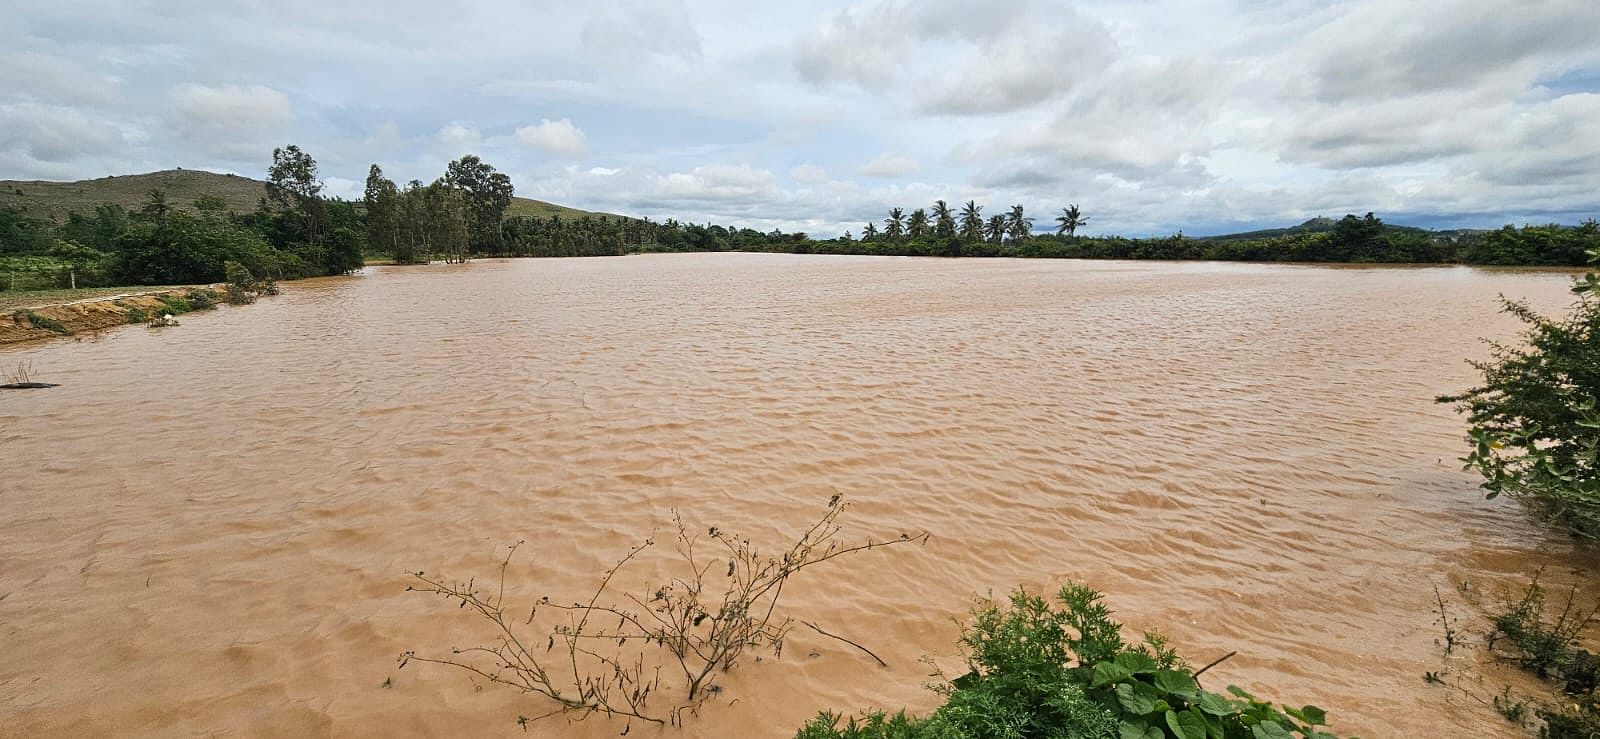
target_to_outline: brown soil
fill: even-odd
[[[140,309],[151,317],[159,316],[164,308],[159,297],[173,295],[187,298],[196,288],[182,288],[170,290],[112,297],[15,311],[0,316],[0,345],[63,336],[60,332],[36,325],[30,316],[34,315],[57,322],[74,334],[96,331],[130,323],[128,315],[131,309]]]

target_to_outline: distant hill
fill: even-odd
[[[116,176],[69,182],[0,180],[0,207],[17,207],[35,217],[53,221],[64,221],[71,212],[91,213],[96,205],[113,203],[132,210],[142,206],[152,189],[164,190],[168,203],[187,210],[197,197],[209,194],[222,198],[233,212],[253,211],[265,193],[265,182],[246,177],[195,170],[177,169],[134,175]],[[592,216],[618,217],[613,214],[585,211],[537,200],[515,197],[508,209],[508,215],[548,217],[558,215],[565,219]]]
[[[1324,217],[1315,217],[1298,225],[1284,228],[1269,229],[1194,238],[1203,240],[1220,242],[1261,240],[1306,233],[1318,233],[1332,231],[1337,223],[1336,219]],[[1415,227],[1384,224],[1384,229],[1392,231],[1410,231],[1420,233],[1431,233],[1427,230]]]

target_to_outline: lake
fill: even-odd
[[[0,348],[0,368],[31,361],[34,377],[61,388],[0,394],[0,735],[524,736],[513,721],[549,705],[429,664],[396,669],[400,651],[439,654],[485,641],[484,627],[448,602],[406,591],[411,571],[490,579],[510,543],[526,540],[506,575],[510,597],[586,598],[605,569],[640,539],[670,529],[674,509],[693,527],[719,526],[773,546],[814,520],[835,493],[853,504],[842,520],[848,540],[927,530],[927,545],[874,551],[807,570],[785,590],[781,610],[866,645],[890,666],[803,627],[791,633],[781,659],[747,657],[717,683],[725,689],[681,730],[633,727],[647,736],[788,736],[819,708],[934,707],[924,655],[958,675],[957,626],[975,594],[1083,581],[1101,590],[1130,629],[1161,628],[1196,666],[1238,649],[1205,677],[1209,688],[1235,683],[1277,701],[1324,706],[1341,735],[1517,734],[1487,707],[1421,677],[1448,666],[1486,699],[1513,675],[1471,657],[1442,655],[1433,586],[1472,624],[1457,584],[1493,597],[1549,563],[1548,582],[1567,582],[1579,561],[1564,541],[1538,532],[1509,501],[1484,501],[1458,460],[1465,450],[1463,420],[1430,399],[1472,385],[1485,338],[1512,338],[1519,324],[1497,312],[1501,292],[1552,312],[1569,303],[1568,274],[1541,271],[704,254],[370,268],[359,276],[298,282],[253,306],[184,316],[180,329],[121,328],[92,337]],[[537,722],[528,736],[616,736],[620,722]]]

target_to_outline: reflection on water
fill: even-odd
[[[1481,501],[1460,465],[1462,423],[1430,398],[1469,385],[1480,336],[1509,337],[1517,325],[1496,312],[1496,293],[1525,297],[1544,310],[1565,305],[1567,278],[1557,273],[1145,263],[895,259],[724,254],[501,262],[372,270],[360,277],[293,283],[278,299],[190,318],[173,331],[117,330],[98,338],[0,349],[0,365],[26,359],[57,390],[0,395],[0,711],[3,735],[514,735],[514,717],[542,706],[439,669],[393,669],[400,650],[470,645],[483,634],[451,609],[404,591],[408,570],[487,575],[504,545],[523,538],[531,555],[511,576],[531,595],[580,596],[607,562],[681,509],[689,519],[762,536],[809,521],[836,491],[856,502],[847,524],[859,532],[928,529],[932,543],[820,571],[784,594],[791,612],[866,642],[892,666],[882,671],[845,644],[795,631],[781,661],[746,664],[724,679],[727,695],[677,735],[786,736],[818,707],[931,706],[921,654],[953,666],[956,623],[973,593],[1081,579],[1103,590],[1129,625],[1163,627],[1195,662],[1240,650],[1207,677],[1329,709],[1341,732],[1510,732],[1483,707],[1422,684],[1421,673],[1440,667],[1429,583],[1510,582],[1543,562],[1571,562],[1561,543],[1544,539],[1505,503]],[[533,735],[612,736],[616,725],[537,724]]]

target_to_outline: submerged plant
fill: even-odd
[[[446,656],[430,657],[409,650],[400,657],[401,668],[411,661],[448,665],[499,685],[542,696],[551,703],[550,711],[521,723],[564,713],[580,718],[597,713],[612,717],[674,724],[720,690],[710,679],[732,668],[748,649],[765,648],[779,655],[792,622],[776,610],[786,581],[801,571],[836,558],[891,545],[926,542],[927,534],[844,544],[836,520],[846,507],[836,494],[822,516],[778,555],[764,555],[748,540],[713,526],[704,535],[693,534],[676,515],[675,574],[639,593],[612,594],[612,579],[657,544],[653,537],[634,547],[604,574],[596,590],[585,600],[564,604],[546,597],[513,609],[505,594],[505,571],[518,546],[513,545],[500,566],[499,582],[492,592],[473,581],[450,581],[418,572],[411,590],[438,595],[493,625],[497,638],[493,644],[453,650]],[[555,619],[539,621],[541,611]]]
[[[1485,478],[1482,487],[1490,499],[1504,494],[1525,502],[1538,515],[1555,526],[1588,539],[1600,538],[1600,293],[1600,280],[1592,273],[1574,283],[1578,300],[1566,316],[1551,319],[1535,312],[1525,303],[1505,300],[1503,309],[1528,325],[1520,345],[1493,344],[1493,360],[1472,364],[1483,373],[1484,383],[1459,395],[1439,397],[1438,402],[1454,403],[1468,418],[1472,450],[1463,461]],[[1600,261],[1600,252],[1590,252],[1592,258]]]

